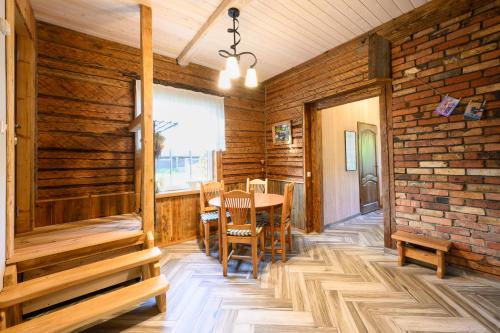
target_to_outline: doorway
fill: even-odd
[[[379,186],[380,146],[379,129],[380,125],[379,114],[379,96],[344,104],[320,110],[322,127],[322,150],[323,188],[323,216],[324,227],[330,224],[346,221],[359,215],[368,213],[378,209],[381,187]]]
[[[372,98],[378,96],[379,129],[378,127],[380,161],[377,165],[378,190],[378,205],[383,208],[384,247],[391,247],[392,243],[390,237],[395,228],[394,215],[395,202],[394,183],[394,173],[390,171],[393,162],[391,100],[392,87],[390,81],[385,79],[379,79],[364,86],[304,104],[304,121],[303,125],[304,141],[303,145],[304,153],[306,224],[306,231],[322,232],[325,224],[324,203],[324,175],[328,170],[323,169],[323,145],[329,144],[323,142],[322,132],[330,132],[331,128],[322,123],[321,111],[326,109]],[[360,202],[358,198],[357,207],[360,210]],[[368,124],[372,121],[360,121]],[[372,204],[367,206],[372,208],[376,205]],[[366,201],[374,200],[371,196]],[[359,182],[359,175],[355,174],[357,178]],[[359,190],[359,183],[355,186]],[[369,185],[373,189],[373,183]],[[357,132],[357,122],[355,128]]]

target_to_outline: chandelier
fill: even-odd
[[[239,61],[242,56],[249,56],[253,57],[253,63],[247,70],[245,80],[245,86],[250,88],[257,87],[258,83],[255,67],[257,60],[256,56],[251,52],[243,52],[237,53],[236,49],[241,40],[241,36],[238,31],[239,25],[238,19],[240,12],[238,8],[230,8],[228,11],[228,16],[232,18],[233,22],[232,28],[228,28],[227,32],[233,34],[233,43],[230,47],[231,51],[223,50],[219,50],[218,53],[221,57],[226,58],[226,64],[225,69],[221,70],[218,83],[219,88],[224,89],[231,89],[231,79],[236,79],[240,77],[240,72]]]

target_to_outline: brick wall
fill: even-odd
[[[397,229],[418,233],[452,241],[453,247],[449,258],[452,263],[500,275],[500,58],[499,42],[500,36],[500,15],[498,6],[493,3],[449,20],[431,25],[427,28],[392,43],[393,97],[392,103],[394,146],[394,162]],[[480,121],[464,121],[463,114],[468,100],[480,101],[487,100],[487,112]],[[440,92],[463,100],[450,117],[439,116],[433,112],[441,99]]]

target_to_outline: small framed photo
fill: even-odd
[[[291,144],[292,142],[292,126],[291,121],[284,121],[282,122],[276,123],[272,125],[272,129],[273,143],[274,145],[278,145]]]
[[[356,138],[356,132],[354,131],[346,131],[348,130],[344,131],[345,141],[345,163],[346,171],[356,171],[357,169]]]

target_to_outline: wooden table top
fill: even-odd
[[[264,208],[278,206],[283,204],[284,200],[284,195],[274,194],[255,193],[255,209]],[[220,207],[220,197],[216,197],[208,201],[211,206]]]

